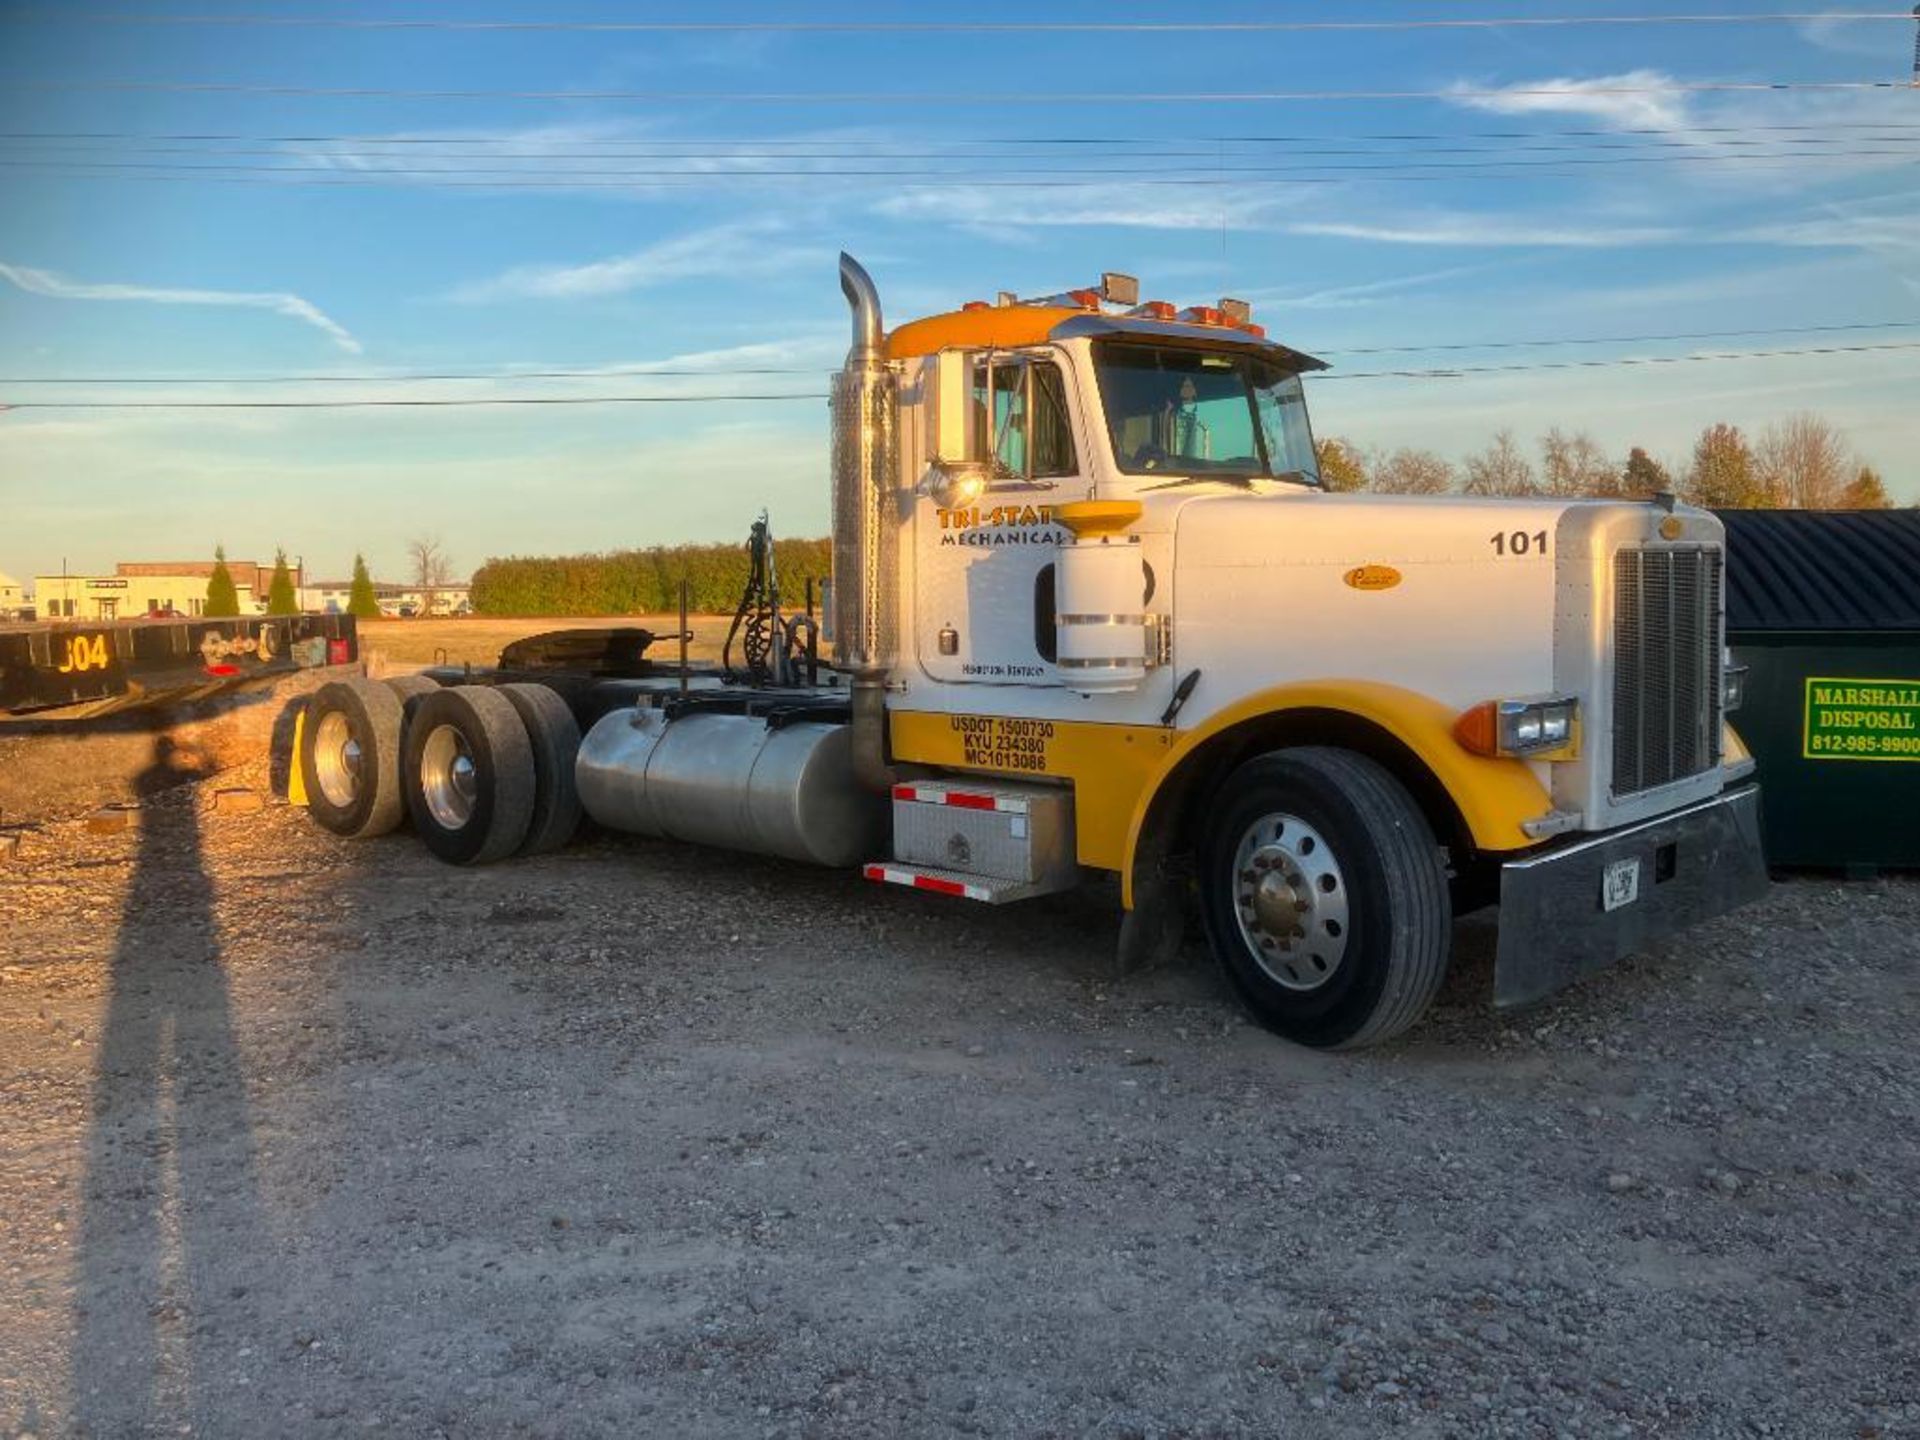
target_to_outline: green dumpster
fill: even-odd
[[[1722,511],[1728,534],[1727,581],[1728,635],[1735,663],[1748,667],[1744,703],[1730,721],[1758,761],[1766,852],[1775,867],[1818,867],[1862,875],[1885,869],[1920,869],[1920,512]]]

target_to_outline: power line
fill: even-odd
[[[1401,378],[1420,379],[1450,379],[1477,375],[1622,367],[1679,365],[1724,361],[1808,357],[1900,351],[1920,350],[1920,341],[1883,344],[1714,353],[1660,357],[1625,357],[1597,360],[1542,361],[1502,365],[1453,367],[1432,369],[1334,373],[1314,377],[1317,381]]]
[[[1259,176],[1332,173],[1405,175],[1426,172],[1547,171],[1566,166],[1584,167],[1663,164],[1803,164],[1810,158],[1804,151],[1766,154],[1569,156],[1533,161],[1497,159],[1423,162],[1397,158],[1380,165],[1337,163],[1244,166],[1215,163],[1146,169],[1138,167],[995,167],[991,169],[753,168],[718,170],[637,168],[556,170],[539,166],[510,168],[475,166],[427,168],[365,165],[341,173],[310,165],[215,164],[199,165],[178,162],[29,160],[0,159],[0,168],[82,172],[128,172],[161,175],[297,175],[348,173],[357,178],[454,179],[540,177],[549,181],[687,179],[705,181],[813,178],[932,180],[989,180],[997,176],[1032,175],[1064,178],[1070,183],[1094,183],[1086,177],[1135,183],[1184,183],[1207,176]],[[1895,149],[1832,150],[1820,154],[1822,160],[1905,159],[1920,164],[1920,146]],[[1167,175],[1181,177],[1173,182],[1144,178]]]
[[[1547,162],[1492,161],[1440,164],[1275,166],[1244,174],[1246,167],[1195,166],[1192,173],[1139,172],[1135,170],[1041,170],[1030,173],[1046,178],[1005,179],[1006,171],[849,171],[749,169],[659,172],[610,172],[359,169],[334,170],[322,167],[121,165],[89,169],[44,162],[0,161],[0,167],[33,168],[50,177],[79,180],[328,188],[408,188],[421,192],[453,190],[615,192],[695,190],[740,183],[762,184],[838,179],[856,183],[891,183],[903,189],[1111,189],[1116,187],[1203,190],[1394,183],[1528,182],[1543,178],[1578,179],[1591,165],[1617,162],[1560,159]],[[1805,165],[1808,155],[1722,157],[1730,163]],[[1834,160],[1906,156],[1914,151],[1827,152],[1819,158]],[[1659,159],[1711,163],[1715,157],[1647,157],[1647,164]],[[1920,159],[1900,159],[1887,168],[1912,168]]]
[[[1620,153],[1658,158],[1662,150],[1686,150],[1698,159],[1743,158],[1741,151],[1760,146],[1797,147],[1766,158],[1818,156],[1845,145],[1911,143],[1920,139],[1920,132],[1901,131],[1863,135],[1664,140],[1498,145],[1423,145],[1410,151],[1346,145],[1323,147],[1296,146],[1260,151],[1237,150],[1225,156],[1218,146],[1191,149],[1083,148],[1064,153],[1055,150],[1032,154],[956,150],[670,150],[654,148],[591,151],[538,149],[515,144],[497,151],[410,149],[405,150],[329,149],[217,145],[115,145],[31,146],[45,156],[31,163],[50,165],[71,156],[110,155],[188,157],[244,157],[351,161],[443,159],[471,162],[494,160],[534,162],[634,160],[735,163],[757,161],[954,161],[1055,160],[1079,166],[1088,159],[1163,160],[1202,160],[1212,168],[1223,159],[1278,157],[1358,157]],[[1006,173],[1002,163],[993,173]]]
[[[1670,343],[1780,335],[1803,335],[1912,329],[1920,328],[1920,320],[1712,331],[1553,339],[1524,339],[1411,346],[1388,346],[1337,348],[1324,351],[1328,355],[1372,355],[1425,353],[1624,344]]]
[[[172,93],[346,99],[585,101],[744,104],[970,104],[1075,105],[1204,104],[1611,97],[1650,94],[1911,91],[1907,81],[1828,81],[1670,82],[1658,84],[1481,88],[1457,87],[1441,90],[1085,92],[965,92],[761,91],[422,89],[167,81],[25,81],[15,87],[24,90],[70,92]]]
[[[827,391],[752,394],[632,395],[323,400],[115,401],[32,401],[7,403],[5,408],[23,410],[156,410],[247,409],[290,410],[455,408],[812,401],[828,399]],[[1920,350],[1920,341],[1881,344],[1713,353],[1668,357],[1630,357],[1583,361],[1543,362],[1417,370],[1392,370],[1316,376],[1316,380],[1451,379],[1475,375],[1639,366],[1671,365]]]
[[[202,401],[37,401],[6,403],[8,409],[102,409],[125,410],[222,409],[262,409],[285,410],[397,408],[457,408],[526,406],[631,405],[692,403],[767,402],[829,399],[828,392],[807,393],[648,395],[457,398],[322,400]]]
[[[680,368],[644,365],[626,366],[466,371],[431,371],[209,376],[0,376],[0,385],[211,385],[475,382],[633,377],[814,376],[831,373],[831,367],[772,367]],[[1770,336],[1790,336],[1920,329],[1920,319],[1912,320],[1629,335],[1491,340],[1421,345],[1313,348],[1321,356],[1347,356],[1431,353],[1630,344],[1670,343]]]
[[[397,17],[380,18],[303,15],[73,13],[30,10],[16,13],[15,19],[78,21],[94,24],[401,31],[645,33],[937,34],[944,33],[1086,34],[1215,34],[1461,30],[1533,28],[1679,26],[1829,22],[1912,21],[1908,11],[1838,11],[1742,13],[1642,14],[1603,16],[1512,16],[1382,20],[1090,22],[1064,21],[625,21],[491,20]]]
[[[1156,147],[1171,144],[1286,144],[1333,141],[1411,142],[1429,140],[1503,140],[1728,135],[1867,130],[1920,131],[1920,123],[1890,119],[1881,121],[1838,121],[1809,123],[1583,128],[1535,130],[1459,131],[1451,130],[1261,135],[1203,135],[1174,137],[1092,136],[971,137],[946,143],[956,145],[1062,147],[1096,146]],[[0,141],[105,140],[294,144],[465,145],[524,145],[524,137],[479,135],[261,134],[226,132],[57,131],[0,131]],[[654,146],[700,146],[726,151],[745,145],[780,147],[823,145],[823,140],[760,137],[655,139]],[[840,138],[833,142],[853,153],[875,153],[871,147],[890,145],[889,141]],[[579,146],[633,145],[634,140],[569,137],[567,144]]]
[[[719,376],[815,376],[832,373],[831,367],[796,367],[656,368],[642,365],[629,367],[597,367],[481,372],[463,371],[210,377],[206,376],[0,377],[0,384],[30,385],[113,384],[146,385],[198,384],[211,385],[371,383],[471,381],[497,382],[502,381],[613,378],[617,377],[712,378]]]

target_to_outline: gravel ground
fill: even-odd
[[[1196,950],[1178,967],[1118,984],[1105,971],[1118,921],[1100,890],[992,912],[792,867],[609,837],[488,871],[442,868],[406,836],[345,846],[284,807],[226,816],[193,784],[156,797],[142,831],[107,836],[51,824],[0,868],[0,1434],[185,1435],[1895,1436],[1920,1434],[1920,1091],[1915,1075],[1920,884],[1804,882],[1518,1018],[1491,1012],[1489,931],[1468,920],[1442,1004],[1406,1042],[1357,1057],[1288,1048],[1242,1022]]]

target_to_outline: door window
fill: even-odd
[[[1022,358],[1001,358],[988,355],[973,367],[972,406],[976,453],[991,456],[994,480],[1036,481],[1075,475],[1077,468],[1064,381],[1059,367],[1051,361]]]

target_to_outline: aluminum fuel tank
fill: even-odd
[[[594,725],[582,742],[575,771],[583,807],[595,821],[614,829],[834,867],[852,867],[885,854],[890,799],[860,787],[854,776],[850,733],[845,725],[801,721],[772,729],[759,717],[694,713],[669,721],[660,710],[647,709],[613,711]]]

